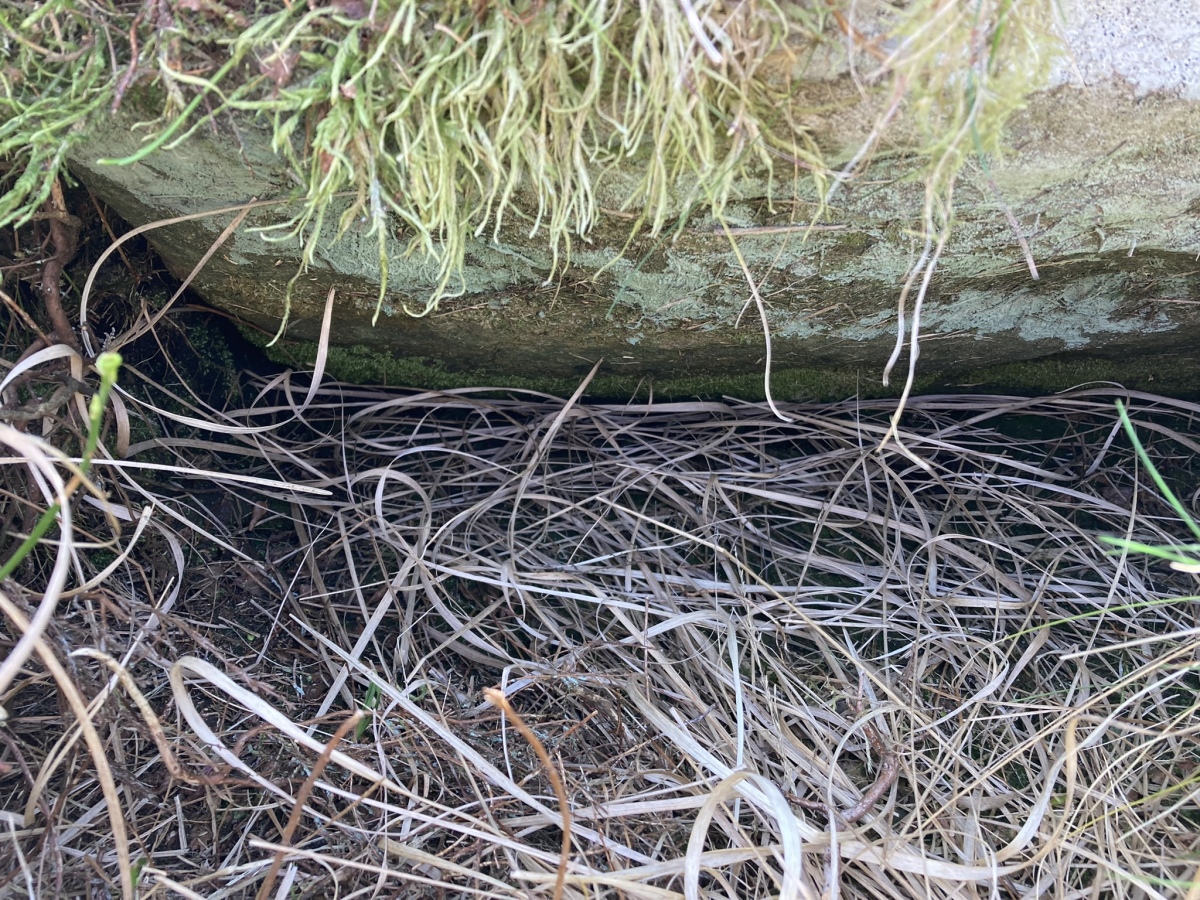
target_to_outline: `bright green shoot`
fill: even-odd
[[[137,886],[142,872],[149,863],[148,857],[140,857],[131,868],[130,873],[130,878],[132,887],[136,893]]]
[[[369,686],[363,699],[359,705],[362,710],[369,713],[377,709],[381,695],[381,690],[376,682],[372,681]],[[371,717],[367,716],[359,721],[355,729],[355,741],[361,741],[370,725]]]
[[[1167,484],[1151,460],[1139,438],[1123,403],[1118,400],[1116,404],[1121,423],[1133,446],[1140,462],[1149,474],[1162,498],[1167,502],[1195,537],[1197,542],[1166,547],[1154,546],[1123,538],[1103,536],[1099,539],[1123,551],[1145,554],[1169,561],[1172,569],[1200,575],[1200,527],[1190,514],[1185,506]]]
[[[77,475],[67,487],[68,496],[86,475],[98,445],[103,416],[111,390],[115,384],[122,359],[117,352],[102,353],[97,359],[95,365],[101,379],[100,386],[91,399],[89,407],[89,426],[87,438]],[[53,503],[42,515],[29,535],[0,569],[0,580],[9,577],[40,541],[56,520],[61,508],[60,503]]]

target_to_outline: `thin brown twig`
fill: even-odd
[[[96,211],[102,226],[105,232],[117,247],[117,252],[130,274],[137,278],[139,274],[123,247],[117,244],[117,236],[113,230],[102,205],[89,188],[87,193]]]
[[[113,99],[109,110],[115,114],[119,109],[124,96],[128,89],[134,82],[137,75],[139,59],[138,40],[138,30],[146,13],[146,6],[142,6],[131,22],[128,31],[129,46],[129,63],[125,71],[115,82]]]
[[[848,39],[856,46],[865,50],[878,61],[886,62],[890,56],[878,45],[880,39],[873,39],[866,36],[857,30],[841,10],[830,0],[830,10],[839,28]]]
[[[895,751],[887,745],[876,726],[868,720],[862,724],[862,731],[879,763],[879,772],[875,780],[857,803],[840,814],[840,818],[847,824],[855,823],[869,812],[893,785],[899,775],[899,759]],[[857,698],[849,703],[850,710],[858,717],[862,714],[862,700]]]
[[[988,173],[987,181],[997,202],[1000,206],[1006,219],[1016,238],[1024,256],[1025,261],[1032,280],[1039,280],[1040,276],[1029,244],[1020,225],[1011,209],[1004,200],[993,177]]]
[[[879,764],[879,772],[875,780],[858,801],[846,810],[839,811],[823,801],[801,798],[793,792],[788,792],[788,800],[802,807],[822,812],[843,825],[850,825],[860,820],[872,809],[896,781],[899,773],[899,758],[895,751],[890,748],[874,724],[868,721],[862,724],[863,733]],[[861,701],[847,702],[848,710],[860,717],[862,709]]]
[[[559,861],[553,894],[553,900],[561,900],[564,891],[566,871],[569,859],[571,840],[571,816],[570,807],[562,780],[546,749],[538,737],[515,710],[502,690],[495,688],[486,688],[483,693],[486,699],[494,705],[513,722],[514,726],[535,752],[544,768],[551,783],[558,802],[562,819],[562,838]]]
[[[53,253],[43,266],[41,281],[41,291],[44,304],[53,329],[52,333],[56,340],[79,350],[78,340],[62,305],[60,282],[65,266],[75,255],[78,244],[79,220],[67,213],[60,181],[56,178],[52,185],[50,198],[46,202],[45,217],[50,230]]]
[[[316,782],[325,768],[337,746],[365,715],[361,710],[356,710],[339,726],[320,753],[310,773],[297,793],[291,814],[280,838],[280,844],[289,845],[303,815],[304,808]],[[278,850],[256,896],[258,900],[266,900],[282,866],[285,855],[284,850]]]
[[[44,342],[44,346],[48,346],[51,342],[49,338],[40,328],[24,308],[4,291],[0,288],[0,299],[21,321],[27,328],[33,332]]]

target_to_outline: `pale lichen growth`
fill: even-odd
[[[262,4],[253,10],[227,8],[216,0],[174,5],[152,24],[137,15],[140,4],[87,5],[54,0],[13,4],[0,15],[0,39],[16,51],[16,63],[4,68],[0,115],[0,226],[29,220],[62,164],[67,147],[137,82],[154,78],[163,107],[139,152],[113,163],[128,164],[185,141],[195,129],[229,121],[228,112],[265,119],[298,184],[295,215],[264,232],[268,238],[303,241],[305,264],[310,264],[335,198],[340,198],[337,232],[362,223],[379,243],[380,301],[387,287],[388,241],[397,235],[434,263],[438,275],[424,305],[407,311],[421,316],[457,290],[469,237],[502,240],[506,227],[544,235],[551,254],[551,278],[568,264],[573,246],[592,232],[603,207],[630,214],[630,233],[659,234],[682,226],[694,210],[718,217],[749,174],[767,185],[785,168],[821,217],[824,199],[868,160],[885,132],[906,118],[921,126],[912,172],[927,184],[923,231],[928,238],[949,226],[954,181],[968,157],[996,152],[1004,121],[1042,77],[1049,61],[1051,0],[920,0],[911,4],[692,0],[452,0],[439,4],[395,0]],[[832,178],[788,82],[763,78],[762,66],[777,51],[796,51],[821,42],[842,43],[867,64],[858,66],[866,90],[891,88],[894,101],[852,163]],[[860,16],[869,6],[875,29],[864,36],[841,8]]]

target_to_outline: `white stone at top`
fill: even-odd
[[[1052,84],[1091,85],[1116,79],[1127,81],[1139,96],[1156,91],[1175,93],[1187,99],[1200,99],[1200,0],[1062,0],[1063,31],[1068,53],[1056,64]]]

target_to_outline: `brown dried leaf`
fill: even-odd
[[[287,85],[293,76],[295,65],[299,56],[299,52],[294,50],[278,51],[257,60],[259,71],[273,82],[277,90]]]

